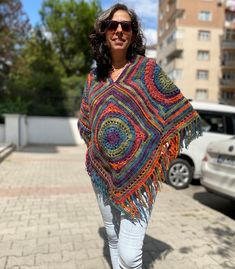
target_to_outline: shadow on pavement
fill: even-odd
[[[215,210],[220,212],[229,217],[235,220],[235,202],[230,201],[230,200],[208,192],[206,191],[204,192],[199,192],[194,194],[193,197],[194,199],[207,206]]]
[[[149,269],[153,268],[153,263],[154,265],[155,260],[164,260],[167,255],[172,251],[173,251],[173,248],[169,245],[146,234],[144,241],[143,254],[143,269]],[[105,227],[99,228],[99,233],[100,237],[104,240],[103,254],[110,267],[111,268],[112,268],[111,263],[108,244],[107,244],[105,228],[103,228]]]
[[[229,260],[233,258],[234,257],[235,249],[234,243],[235,231],[234,229],[232,229],[226,225],[222,225],[221,222],[219,223],[220,227],[216,227],[217,222],[205,228],[205,230],[208,234],[212,234],[216,236],[217,242],[214,246],[213,250],[209,253],[208,254],[213,257],[213,255],[220,256]],[[233,263],[233,267],[229,267],[229,264],[223,264],[224,268],[234,268],[234,264]]]
[[[58,145],[48,145],[42,144],[44,145],[28,145],[19,151],[19,152],[24,153],[40,153],[38,154],[42,153],[45,154],[58,153],[57,146]]]

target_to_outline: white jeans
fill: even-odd
[[[106,231],[107,237],[110,253],[113,269],[142,269],[142,251],[143,243],[150,214],[146,212],[147,220],[145,221],[142,220],[133,222],[111,204],[107,201],[104,201],[103,197],[97,188],[92,184],[95,191],[98,203],[101,213]]]

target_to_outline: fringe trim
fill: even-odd
[[[147,221],[147,213],[150,214],[158,192],[161,190],[161,184],[165,181],[170,164],[179,154],[183,147],[187,148],[192,141],[202,135],[202,131],[199,117],[194,118],[194,119],[179,131],[169,136],[159,147],[155,155],[158,160],[153,162],[157,164],[156,165],[149,177],[145,180],[138,183],[135,191],[128,194],[123,194],[122,192],[117,190],[113,191],[109,191],[105,183],[93,168],[92,170],[91,164],[87,162],[87,170],[92,179],[93,183],[98,187],[105,199],[108,199],[116,208],[122,212],[133,221],[141,219],[142,220]]]

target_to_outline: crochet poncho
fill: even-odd
[[[103,81],[98,81],[95,69],[88,75],[79,115],[78,126],[81,135],[88,147],[86,157],[86,164],[87,170],[93,181],[105,197],[111,201],[113,205],[133,219],[144,218],[144,207],[151,208],[155,196],[159,188],[159,183],[165,180],[170,162],[177,157],[182,147],[187,147],[190,142],[201,134],[200,121],[198,114],[188,101],[155,61],[142,56],[137,56],[123,71],[117,80],[113,81],[110,77]]]

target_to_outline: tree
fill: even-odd
[[[8,77],[5,83],[4,98],[0,98],[5,102],[0,107],[0,114],[4,112],[25,113],[32,115],[74,116],[80,105],[81,97],[85,81],[85,77],[89,71],[92,64],[92,58],[88,42],[88,36],[92,29],[96,17],[100,10],[99,4],[95,1],[88,3],[84,1],[66,0],[44,0],[41,11],[42,19],[42,25],[39,24],[31,31],[29,36],[25,33],[19,36],[22,37],[22,44],[18,38],[14,38],[18,43],[12,43],[12,47],[8,46],[7,50],[15,55],[9,62],[10,69],[8,73]],[[16,3],[20,0],[0,0],[0,3],[9,1]],[[15,33],[14,37],[18,36]],[[0,14],[3,13],[1,9]]]
[[[88,42],[88,37],[93,27],[95,19],[98,14],[101,10],[99,3],[95,1],[88,2],[81,0],[82,1],[71,0],[67,1],[59,0],[45,0],[43,3],[42,8],[40,12],[43,24],[47,32],[50,33],[52,42],[56,52],[59,56],[60,61],[68,77],[76,74],[81,75],[89,72],[92,62],[92,57]]]
[[[53,49],[51,44],[39,27],[35,27],[27,44],[18,60],[24,62],[23,66],[13,71],[11,74],[7,84],[6,97],[7,100],[12,100],[16,103],[19,98],[26,104],[27,110],[26,112],[31,115],[48,115],[52,116],[59,115],[68,115],[63,104],[66,97],[61,86],[61,78],[63,74],[60,67],[60,63]]]
[[[0,0],[0,93],[5,87],[5,82],[10,72],[14,67],[14,63],[16,58],[19,54],[21,48],[27,38],[30,30],[30,26],[29,21],[25,13],[23,12],[22,7],[20,0]]]

